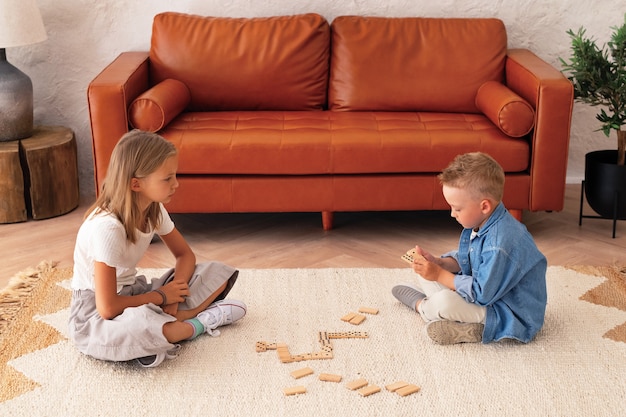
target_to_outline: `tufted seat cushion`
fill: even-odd
[[[247,112],[227,112],[183,113],[160,133],[179,148],[179,174],[256,174],[277,175],[338,174],[440,172],[458,153],[480,150],[495,156],[507,172],[520,172],[528,169],[529,151],[528,142],[507,136],[480,114],[429,113],[412,112]]]

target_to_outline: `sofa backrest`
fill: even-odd
[[[195,111],[218,110],[310,110],[326,107],[327,94],[330,36],[328,23],[321,15],[313,14],[260,18],[234,18],[206,17],[170,12],[155,15],[153,23],[150,56],[151,85],[169,78],[177,79],[188,86],[192,98],[187,110]]]
[[[331,70],[329,84],[329,108],[333,110],[360,110],[478,112],[474,102],[478,88],[486,81],[504,81],[504,70],[507,44],[506,29],[501,20],[489,18],[392,18],[344,16],[335,19],[331,25]]]

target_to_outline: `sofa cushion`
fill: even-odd
[[[341,16],[332,21],[331,71],[329,83],[329,107],[334,110],[370,111],[420,111],[478,113],[475,104],[476,91],[486,80],[503,81],[507,42],[506,30],[503,22],[497,19],[439,18],[396,18]]]
[[[153,23],[150,54],[150,69],[153,82],[159,82],[167,78],[175,78],[182,81],[189,87],[191,95],[190,109],[195,111],[224,110],[302,110],[321,109],[326,105],[330,38],[328,22],[318,14],[254,18],[238,18],[204,17],[171,12],[155,15]]]
[[[532,129],[534,125],[534,118],[535,114],[531,105],[526,101],[501,83],[490,81],[483,84],[479,89],[476,96],[476,106],[499,128],[507,135],[513,137],[521,137],[527,135]]]
[[[490,154],[501,163],[506,172],[522,172],[528,169],[530,150],[528,142],[507,136],[482,114],[468,114],[405,112],[350,112],[311,111],[307,112],[225,112],[183,113],[160,132],[179,149],[179,175],[322,175],[333,174],[360,175],[390,173],[437,173],[444,169],[457,154],[472,151],[482,151]]]
[[[131,126],[138,129],[152,132],[156,132],[160,130],[186,108],[190,100],[190,94],[188,89],[185,84],[177,80],[171,79],[166,79],[142,94],[130,104],[128,115]]]

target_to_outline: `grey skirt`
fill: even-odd
[[[69,335],[80,352],[98,359],[114,361],[126,361],[147,356],[163,354],[176,348],[174,344],[169,343],[163,334],[162,328],[165,323],[176,321],[175,317],[165,313],[160,307],[150,303],[137,307],[126,308],[123,313],[110,320],[103,319],[97,311],[94,290],[73,290],[69,322]],[[185,302],[179,304],[179,310],[187,310],[195,308],[217,291],[227,281],[227,288],[217,297],[222,300],[231,289],[237,279],[238,271],[233,267],[217,262],[207,262],[198,264],[189,282],[190,295]],[[120,295],[135,295],[149,292],[170,282],[174,276],[174,269],[170,269],[160,277],[148,283],[145,276],[138,276],[135,283],[122,288]]]

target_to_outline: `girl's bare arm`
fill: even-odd
[[[174,281],[188,282],[192,275],[195,269],[196,261],[195,255],[181,233],[175,228],[169,234],[160,236],[163,241],[175,258],[176,260]]]
[[[104,263],[100,262],[95,262],[95,286],[96,308],[103,319],[112,319],[119,315],[128,307],[135,307],[150,303],[160,306],[163,302],[163,297],[159,292],[153,291],[142,294],[130,296],[122,296],[117,293],[116,269]],[[189,294],[188,287],[186,282],[171,283],[159,289],[166,295],[168,302],[182,302],[185,296]]]

